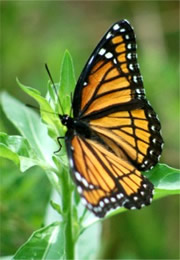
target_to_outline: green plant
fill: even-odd
[[[73,259],[79,256],[83,259],[94,259],[98,250],[100,238],[101,223],[104,219],[99,219],[89,212],[81,205],[79,196],[70,177],[67,158],[65,149],[63,144],[61,151],[56,156],[53,152],[57,150],[56,140],[58,136],[65,136],[66,127],[62,126],[57,114],[62,113],[59,106],[57,97],[52,90],[51,84],[48,84],[48,90],[45,98],[36,90],[32,88],[24,86],[17,80],[19,86],[25,92],[33,98],[39,103],[42,122],[39,117],[34,111],[4,92],[1,95],[1,100],[2,108],[7,117],[14,125],[20,133],[20,136],[9,136],[5,133],[0,133],[0,156],[4,157],[11,160],[24,172],[33,166],[38,165],[45,171],[53,188],[57,191],[61,200],[60,205],[51,200],[51,205],[59,214],[59,220],[34,232],[30,238],[23,244],[15,254],[14,259]],[[155,186],[156,190],[154,200],[172,194],[179,194],[179,171],[163,164],[158,164],[150,171],[145,173]],[[75,80],[74,71],[70,54],[66,51],[62,62],[61,71],[60,83],[56,85],[61,102],[65,113],[69,114],[71,102],[70,95],[75,85]],[[120,208],[107,214],[106,219],[125,210],[124,208]]]

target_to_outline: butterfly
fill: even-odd
[[[162,150],[163,140],[160,131],[161,127],[157,116],[150,104],[146,98],[142,78],[137,60],[135,35],[133,29],[127,20],[121,20],[111,26],[97,46],[88,60],[80,76],[76,86],[72,102],[73,116],[65,115],[59,115],[62,124],[67,127],[65,139],[70,168],[74,182],[85,206],[98,217],[104,217],[108,211],[117,207],[124,207],[128,209],[139,209],[151,203],[153,195],[153,184],[139,171],[145,171],[151,169],[159,160]]]

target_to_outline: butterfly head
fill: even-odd
[[[61,121],[62,124],[66,126],[68,127],[66,128],[73,128],[74,122],[73,117],[72,119],[69,115],[65,114],[66,115],[59,115],[59,117]]]

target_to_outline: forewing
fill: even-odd
[[[125,110],[130,105],[135,108],[140,107],[143,99],[144,99],[144,90],[142,80],[137,62],[136,51],[136,44],[134,32],[128,21],[123,20],[113,25],[104,36],[90,57],[80,77],[76,86],[73,102],[74,117],[83,118],[99,114],[108,112],[112,109]]]
[[[72,135],[70,130],[67,135],[66,141],[72,174],[78,190],[87,208],[99,217],[103,217],[106,213],[110,209],[122,206],[129,209],[139,209],[144,206],[151,204],[153,185],[129,162],[117,156],[112,152],[107,150],[105,146],[98,142],[93,140],[81,138],[81,137]]]

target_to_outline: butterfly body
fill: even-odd
[[[137,61],[135,36],[132,28],[128,21],[122,20],[112,26],[104,36],[90,57],[81,74],[76,86],[72,104],[73,112],[73,117],[66,115],[60,115],[60,119],[63,125],[67,126],[67,132],[65,138],[70,167],[74,181],[85,205],[90,210],[98,217],[102,217],[111,209],[118,207],[125,207],[129,209],[139,209],[146,205],[150,204],[153,195],[153,186],[146,177],[142,175],[140,171],[145,171],[150,169],[158,162],[162,149],[163,141],[160,132],[161,126],[156,114],[146,98],[142,79]]]
[[[91,130],[90,129],[86,122],[80,120],[75,118],[73,118],[67,115],[62,115],[64,116],[59,115],[60,117],[61,123],[67,127],[74,135],[77,135],[82,136],[86,138],[92,138]]]

